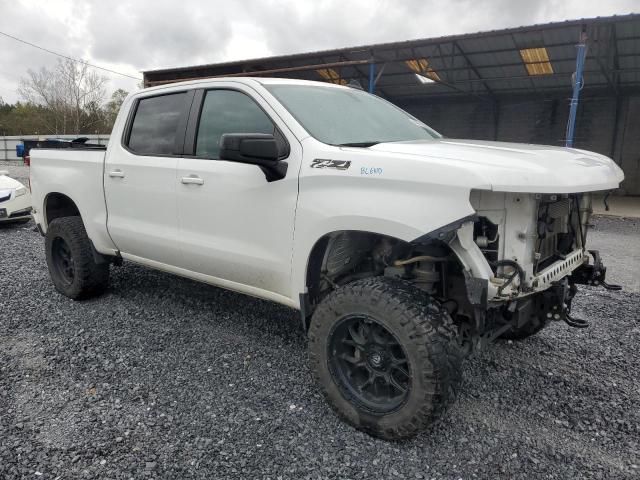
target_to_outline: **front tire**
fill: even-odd
[[[109,263],[95,263],[91,243],[88,237],[81,218],[77,216],[54,219],[48,226],[45,242],[45,249],[48,268],[56,290],[62,294],[74,300],[84,299],[101,294],[108,287],[109,273]]]
[[[383,277],[376,277],[353,282],[334,291],[323,300],[313,315],[309,332],[309,353],[312,371],[330,405],[346,421],[357,428],[375,436],[390,440],[397,440],[411,437],[438,420],[455,399],[462,378],[461,369],[463,354],[458,342],[458,331],[447,311],[424,292],[400,280]]]

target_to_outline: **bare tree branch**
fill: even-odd
[[[71,60],[59,60],[56,66],[52,69],[42,68],[38,71],[28,70],[26,79],[22,77],[18,93],[27,103],[46,107],[51,113],[53,118],[52,125],[55,134],[65,134],[69,133],[78,134],[97,123],[96,105],[100,110],[104,102],[106,94],[105,86],[108,79],[90,69],[88,65],[75,62]]]

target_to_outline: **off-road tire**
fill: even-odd
[[[109,263],[95,263],[91,242],[88,237],[81,218],[77,216],[55,218],[48,226],[45,241],[45,250],[47,263],[51,278],[57,291],[71,299],[78,300],[89,298],[101,294],[107,288],[109,279]],[[74,278],[69,282],[56,265],[56,255],[53,250],[55,239],[61,239],[68,247],[73,263]]]
[[[454,401],[462,380],[461,366],[464,356],[458,341],[458,330],[447,311],[424,292],[401,280],[384,277],[374,277],[347,284],[328,295],[319,305],[313,315],[308,333],[311,370],[327,401],[340,417],[358,429],[374,436],[389,440],[398,440],[411,437],[437,421]],[[404,350],[408,361],[410,383],[405,402],[393,412],[382,414],[369,411],[352,398],[336,378],[330,363],[329,339],[334,325],[352,315],[368,315],[394,335]]]

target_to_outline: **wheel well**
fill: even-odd
[[[411,247],[409,243],[399,239],[377,233],[362,231],[344,230],[329,233],[320,238],[315,244],[310,254],[307,265],[306,284],[308,291],[308,299],[312,306],[316,304],[333,288],[357,279],[382,275],[384,274],[384,266],[389,264],[393,260],[409,254]]]
[[[47,195],[45,202],[45,206],[44,211],[46,223],[47,225],[57,218],[73,216],[80,216],[80,212],[75,203],[67,196],[61,193],[54,192]]]
[[[307,264],[306,281],[307,293],[304,300],[304,315],[310,316],[323,298],[334,289],[355,280],[378,276],[398,277],[413,283],[417,287],[434,296],[447,298],[458,289],[464,297],[464,282],[461,272],[462,265],[447,243],[437,240],[416,244],[377,233],[350,230],[332,232],[321,237],[315,244],[310,254]]]

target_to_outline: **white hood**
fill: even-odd
[[[622,170],[610,159],[602,155],[578,149],[537,145],[499,142],[448,139],[383,143],[369,147],[373,151],[418,156],[427,161],[433,159],[449,161],[459,168],[465,168],[485,179],[494,191],[517,192],[566,193],[616,189],[624,178]]]
[[[0,175],[0,190],[16,189],[25,186],[16,180],[5,175]]]

